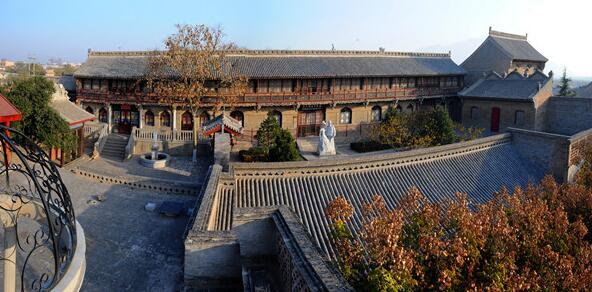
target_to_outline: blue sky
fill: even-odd
[[[84,62],[88,48],[95,50],[139,50],[159,48],[166,36],[174,32],[176,23],[203,24],[222,27],[227,39],[247,48],[258,49],[330,49],[332,44],[338,49],[377,49],[381,47],[395,51],[452,51],[455,62],[460,63],[476,48],[487,35],[488,28],[521,34],[528,33],[530,42],[549,59],[548,68],[558,70],[566,66],[571,76],[592,76],[592,60],[589,56],[592,42],[590,36],[592,1],[580,0],[549,1],[545,0],[448,1],[444,0],[405,1],[371,0],[355,1],[351,0],[247,1],[214,0],[202,1],[100,0],[58,1],[0,0],[0,41],[0,58],[23,60],[31,55],[42,61],[53,57],[75,62]]]

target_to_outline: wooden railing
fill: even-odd
[[[366,101],[390,99],[412,99],[420,97],[429,97],[453,95],[457,94],[460,88],[456,87],[449,88],[431,87],[420,88],[374,89],[349,91],[289,92],[247,93],[235,99],[237,104],[274,104],[281,103],[285,104],[304,103],[329,103],[355,101]],[[140,92],[121,93],[119,92],[104,92],[96,90],[83,89],[79,92],[78,97],[87,101],[101,101],[106,102],[111,101],[145,103],[160,103],[161,99],[157,96]],[[202,98],[203,104],[213,104],[225,95],[210,95]]]

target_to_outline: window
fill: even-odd
[[[409,104],[407,107],[407,111],[409,112],[413,112],[414,110],[414,108],[412,104]]]
[[[410,88],[415,88],[416,86],[416,78],[408,78],[407,81],[407,87]]]
[[[244,126],[244,116],[242,112],[240,111],[235,111],[231,112],[230,116],[238,121],[240,121],[242,126]]]
[[[92,107],[88,106],[85,110],[89,113],[94,114],[94,109],[93,111]]]
[[[107,110],[106,110],[103,108],[102,107],[99,111],[99,122],[104,123],[108,123],[108,117]]]
[[[94,90],[98,90],[102,87],[100,86],[101,80],[93,79],[92,82],[91,89]]]
[[[91,89],[92,84],[92,80],[90,79],[83,79],[82,86],[83,84],[83,89]]]
[[[199,123],[200,127],[203,127],[210,119],[210,115],[206,112],[202,112],[199,117]]]
[[[472,108],[471,106],[470,112],[470,116],[471,120],[478,120],[479,116],[479,108],[475,106],[473,106]]]
[[[275,110],[271,112],[270,111],[270,115],[275,118],[278,123],[280,126],[281,128],[282,124],[282,116],[281,112],[280,112],[276,110]]]
[[[181,130],[193,130],[193,118],[192,114],[188,111],[187,111],[182,114],[181,123]]]
[[[257,93],[258,89],[258,81],[256,80],[251,80],[250,82],[249,80],[249,84],[250,92],[253,93]]]
[[[146,126],[153,126],[155,125],[154,120],[154,115],[152,111],[149,110],[145,112],[144,121]]]
[[[171,117],[169,113],[170,112],[164,111],[160,113],[160,123],[161,127],[170,127],[171,125]]]
[[[343,124],[351,124],[352,122],[352,113],[351,109],[347,108],[343,108],[340,113],[340,123]]]
[[[362,90],[364,89],[364,80],[365,79],[361,78],[359,80],[359,89]]]
[[[291,82],[291,92],[295,92],[297,87],[297,81],[296,79],[292,79]]]
[[[514,124],[520,126],[524,125],[524,118],[525,112],[521,110],[516,110],[515,113],[515,117]]]
[[[382,117],[382,110],[380,106],[374,106],[371,111],[371,120],[374,122],[380,122]]]

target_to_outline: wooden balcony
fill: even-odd
[[[236,100],[236,104],[240,106],[290,105],[299,104],[323,104],[348,103],[389,100],[408,100],[420,98],[433,98],[451,96],[456,95],[461,88],[455,87],[449,88],[429,87],[424,88],[377,89],[346,91],[297,93],[289,92],[248,93],[240,97]],[[82,101],[86,101],[124,103],[159,104],[163,103],[160,98],[152,94],[147,94],[139,92],[124,93],[114,92],[106,92],[84,89],[79,91],[78,98]],[[213,94],[203,97],[202,101],[204,105],[214,104],[218,97]],[[178,103],[182,103],[181,99]]]

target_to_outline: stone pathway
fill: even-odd
[[[195,203],[195,196],[169,195],[152,191],[140,190],[121,185],[102,184],[73,174],[62,168],[62,178],[67,187],[74,206],[76,217],[85,230],[87,250],[86,255],[87,267],[82,291],[178,291],[182,288],[184,247],[182,238],[188,219],[186,215],[173,218],[160,215],[155,211],[149,212],[143,209],[148,202],[159,204],[166,200],[178,201],[191,206]],[[97,196],[104,196],[104,201],[100,202],[96,200]]]

